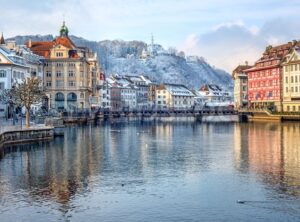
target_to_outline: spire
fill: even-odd
[[[5,41],[3,36],[3,32],[2,32],[0,40],[0,45],[3,44],[5,44]]]
[[[65,37],[68,36],[68,29],[66,25],[65,26],[65,21],[63,21],[63,24],[60,30],[60,35],[61,37]]]

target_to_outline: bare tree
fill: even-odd
[[[25,107],[26,113],[26,128],[30,128],[30,110],[31,106],[38,103],[42,101],[42,99],[45,95],[43,92],[41,85],[41,80],[36,77],[25,78],[21,83],[17,83],[11,90],[12,99],[14,103],[19,104],[21,105],[19,106]]]

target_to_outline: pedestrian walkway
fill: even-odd
[[[0,118],[0,133],[6,132],[7,131],[11,131],[24,129],[26,128],[25,124],[25,119],[22,119],[22,122],[20,119],[18,120],[17,118],[15,121],[15,126],[13,123],[13,119]],[[35,128],[36,124],[32,122],[30,123],[33,128],[34,126]],[[21,126],[21,121],[22,123],[22,125]]]

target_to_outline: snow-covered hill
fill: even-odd
[[[90,48],[97,53],[102,70],[109,75],[112,74],[126,75],[131,74],[142,74],[147,75],[158,82],[178,83],[182,83],[196,89],[200,88],[201,85],[206,83],[217,84],[228,89],[232,89],[232,85],[233,83],[229,74],[222,70],[210,66],[203,58],[195,57],[185,57],[183,52],[178,53],[175,49],[164,50],[160,45],[155,45],[155,48],[161,50],[158,52],[156,51],[152,52],[149,48],[150,46],[143,42],[139,41],[128,41],[116,40],[112,41],[108,40],[98,42],[94,41],[89,41],[79,37],[73,36],[69,36],[75,44],[79,46],[85,46]],[[14,38],[18,44],[24,44],[29,38],[33,41],[51,40],[54,36],[48,35],[44,36],[36,35],[34,36],[17,36]],[[141,56],[151,52],[151,55],[141,58]]]

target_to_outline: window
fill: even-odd
[[[69,81],[69,87],[75,87],[76,86],[75,81]]]
[[[80,71],[80,77],[83,78],[84,76],[84,72],[82,71]]]
[[[295,82],[294,81],[294,79],[292,75],[291,77],[291,83]]]
[[[75,75],[74,70],[69,70],[69,77],[74,77]]]
[[[291,88],[291,92],[294,92],[294,88],[292,86]]]
[[[297,84],[298,80],[298,76],[295,76],[295,81]]]
[[[62,77],[62,73],[59,69],[57,72],[56,70],[56,76],[58,77]]]
[[[286,75],[286,83],[288,83],[288,77]]]
[[[299,70],[298,69],[298,65],[295,65],[295,71]]]
[[[293,70],[293,65],[291,65],[291,67],[290,68],[292,72]]]
[[[286,87],[286,93],[288,93],[288,87]]]
[[[285,72],[288,72],[288,68],[289,67],[285,66]]]
[[[56,57],[63,57],[63,53],[61,52],[57,52],[56,55]]]
[[[47,83],[46,81],[46,86],[49,87],[53,86],[52,85],[52,82],[48,81]]]
[[[295,112],[296,111],[296,107],[294,105],[293,107],[293,111]]]
[[[59,67],[63,67],[63,63],[56,63],[56,66]]]
[[[0,90],[4,90],[4,86],[5,88],[4,82],[0,82]]]
[[[295,90],[295,92],[298,92],[298,87],[296,85]]]
[[[0,78],[6,78],[6,70],[0,70]]]
[[[64,85],[64,81],[60,80],[57,80],[56,82],[56,86],[59,87],[63,87]]]
[[[75,67],[75,63],[69,63],[69,67]]]
[[[51,77],[52,76],[51,71],[46,71],[46,77]]]
[[[287,111],[290,111],[290,106],[287,106]]]

